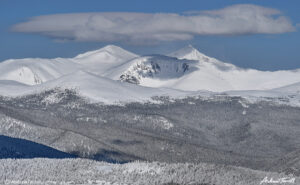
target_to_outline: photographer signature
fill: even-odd
[[[260,184],[267,183],[267,184],[274,183],[274,184],[276,183],[280,184],[278,183],[291,183],[291,184],[295,183],[295,178],[287,177],[275,179],[271,178],[273,177],[269,178],[266,176],[260,183]]]

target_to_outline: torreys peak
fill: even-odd
[[[189,45],[185,47],[169,54],[169,56],[175,57],[179,59],[198,60],[206,60],[204,61],[208,60],[209,57],[200,52],[195,48],[191,45]]]

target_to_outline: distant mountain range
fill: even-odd
[[[149,97],[166,95],[174,97],[187,96],[194,94],[201,94],[200,91],[221,92],[225,92],[229,94],[249,95],[253,96],[253,91],[255,91],[254,96],[282,96],[282,94],[299,94],[300,88],[300,69],[280,71],[261,71],[253,69],[246,69],[240,68],[232,64],[222,62],[214,58],[206,56],[190,45],[168,55],[153,55],[139,56],[114,45],[109,45],[98,50],[86,52],[73,58],[64,58],[46,59],[36,58],[14,59],[7,60],[0,63],[0,94],[7,96],[16,96],[35,93],[57,87],[78,89],[81,94],[90,99],[107,103],[123,101],[136,101],[149,99]]]

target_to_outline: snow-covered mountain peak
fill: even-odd
[[[185,47],[170,54],[168,55],[180,59],[194,60],[198,61],[198,64],[201,65],[207,65],[212,66],[216,68],[218,68],[218,70],[225,71],[235,70],[239,70],[242,69],[230,63],[223,62],[218,60],[218,59],[211,57],[208,56],[200,52],[195,48],[191,45],[189,45]]]
[[[139,56],[135,54],[121,48],[117,46],[112,45],[108,45],[100,49],[92,51],[87,52],[79,55],[74,58],[74,61],[84,66],[87,70],[99,75],[100,75],[108,70],[124,63],[134,58],[138,57]]]
[[[100,57],[104,55],[115,55],[124,58],[132,58],[137,57],[137,55],[126,50],[120,47],[113,45],[108,45],[104,47],[97,50],[89,51],[85,53],[77,55],[75,58],[76,59],[91,57],[99,56]]]
[[[185,47],[174,52],[168,55],[174,57],[175,57],[179,59],[198,60],[206,62],[209,62],[210,57],[207,56],[200,52],[195,48],[191,45],[189,45]]]

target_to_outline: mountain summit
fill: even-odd
[[[108,45],[104,47],[97,50],[89,51],[85,53],[77,55],[75,58],[77,59],[89,57],[94,56],[94,57],[98,56],[99,57],[105,54],[113,56],[111,55],[113,55],[117,58],[128,58],[126,59],[137,57],[137,55],[128,51],[123,49],[123,48],[113,45]]]
[[[76,63],[78,63],[82,65],[90,71],[94,73],[99,75],[114,67],[122,64],[123,63],[136,57],[138,57],[139,56],[135,54],[114,45],[109,45],[94,51],[92,51],[77,55],[74,59]]]
[[[200,52],[195,48],[191,45],[189,45],[185,47],[169,54],[169,56],[175,57],[179,59],[197,60],[204,61],[208,62],[208,61],[210,57],[207,56]]]

